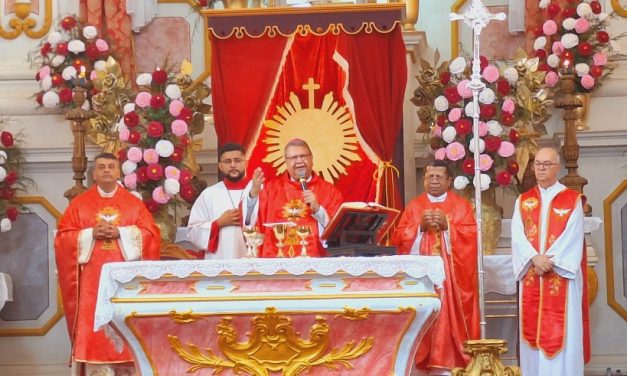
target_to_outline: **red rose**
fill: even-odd
[[[179,194],[186,202],[193,203],[195,200],[197,194],[194,188],[189,184],[184,184],[186,185],[182,185],[180,189]]]
[[[122,149],[118,151],[117,156],[120,163],[121,164],[128,159],[127,156],[127,149]]]
[[[72,102],[72,90],[68,88],[62,88],[59,92],[59,98],[61,102],[62,103],[66,104]]]
[[[76,26],[77,22],[75,18],[70,16],[63,18],[63,20],[61,22],[61,27],[65,30],[70,30]]]
[[[482,104],[478,107],[480,107],[480,118],[485,121],[491,119],[495,116],[496,112],[496,108],[494,104]]]
[[[93,96],[97,95],[100,91],[96,88],[94,88],[96,87],[92,88],[90,92],[91,94],[91,96]]]
[[[180,162],[183,160],[184,152],[184,148],[176,146],[174,149],[174,152],[169,156],[170,160],[174,162]]]
[[[601,4],[597,1],[592,0],[589,4],[593,13],[596,14],[600,14],[602,10]]]
[[[539,64],[537,69],[538,71],[547,72],[551,69],[547,63],[543,62]]]
[[[519,169],[519,164],[515,161],[509,161],[507,165],[507,170],[510,174],[514,175],[518,173]]]
[[[57,87],[61,85],[64,81],[62,75],[58,73],[54,73],[51,77],[51,81],[53,86]]]
[[[56,46],[55,52],[59,55],[66,56],[68,52],[68,46],[66,42],[61,42],[63,43],[58,43]]]
[[[124,123],[127,127],[131,128],[137,126],[139,122],[139,117],[135,111],[131,111],[124,115]]]
[[[579,53],[583,56],[589,56],[594,52],[593,49],[592,45],[588,42],[581,42],[580,44],[579,42],[578,49]]]
[[[149,180],[147,170],[147,166],[142,166],[137,169],[137,182],[141,184],[143,184],[147,182]]]
[[[4,182],[9,186],[10,186],[16,182],[17,180],[18,175],[17,174],[15,171],[10,171],[5,177],[5,178]]]
[[[534,51],[536,57],[537,57],[541,60],[547,59],[546,58],[546,51],[542,49],[538,49]]]
[[[442,85],[446,85],[450,82],[451,74],[449,71],[445,71],[440,74],[440,82]]]
[[[190,145],[191,144],[191,140],[189,136],[188,135],[184,135],[179,138],[179,142],[182,147],[186,147]]]
[[[41,55],[45,56],[49,55],[48,54],[51,50],[51,44],[47,42],[43,44],[40,50]]]
[[[186,107],[182,107],[181,111],[177,117],[177,119],[183,120],[187,122],[188,124],[193,118],[193,111]]]
[[[489,61],[486,56],[480,55],[480,70],[482,71],[489,65]]]
[[[441,127],[443,127],[446,122],[446,116],[444,115],[439,115],[436,120],[436,124]]]
[[[36,97],[36,101],[39,105],[43,105],[43,99],[44,91],[37,93]]]
[[[14,189],[13,189],[10,187],[5,187],[4,189],[0,190],[0,198],[5,199],[10,199],[14,197],[15,193]]]
[[[497,89],[498,93],[502,96],[507,96],[509,93],[511,89],[509,84],[506,79],[502,78],[497,81]]]
[[[547,8],[547,13],[550,17],[552,19],[556,17],[560,12],[561,10],[558,4],[554,3],[551,3]]]
[[[594,66],[590,68],[590,75],[593,77],[597,78],[602,76],[603,72],[603,67],[601,66]]]
[[[449,103],[456,103],[460,101],[462,99],[458,92],[456,87],[448,87],[444,90],[443,95],[445,96]]]
[[[193,178],[193,176],[189,170],[185,169],[181,169],[180,171],[179,182],[182,184],[186,184],[190,183]]]
[[[515,129],[511,129],[509,135],[509,141],[515,145],[519,142],[520,136],[519,138],[519,134]]]
[[[208,4],[208,0],[198,0],[198,5],[201,7],[206,7]]]
[[[601,43],[608,43],[610,38],[608,33],[604,31],[598,31],[596,35],[596,39]]]
[[[496,175],[496,180],[498,185],[503,186],[509,185],[513,176],[510,173],[506,171],[502,171]]]
[[[470,175],[473,175],[474,173],[474,160],[472,159],[465,159],[462,164],[462,169],[463,173]]]
[[[536,38],[540,37],[544,35],[542,27],[538,26],[533,28],[532,33],[534,36],[534,38]]]
[[[156,213],[159,209],[159,204],[151,198],[144,201],[144,204],[148,210],[152,213]]]
[[[5,213],[8,219],[13,222],[16,220],[18,213],[17,209],[14,207],[10,207],[6,209]]]
[[[167,80],[167,72],[158,69],[152,72],[152,81],[156,84],[160,85],[164,84]]]
[[[503,125],[510,126],[515,122],[515,118],[512,114],[503,111],[501,114],[501,122]]]
[[[147,166],[147,168],[146,173],[148,178],[155,181],[160,179],[163,175],[163,167],[157,163],[152,163]]]
[[[147,128],[147,132],[148,136],[156,138],[162,136],[164,132],[164,128],[162,124],[160,122],[156,121],[152,121],[148,124]]]
[[[78,71],[81,71],[81,66],[83,66],[84,65],[82,61],[80,59],[76,59],[72,62],[72,66]]]
[[[456,121],[454,126],[456,131],[458,135],[464,137],[472,132],[472,123],[469,119],[465,118],[463,118]]]
[[[158,109],[162,108],[165,104],[166,101],[164,96],[161,94],[156,94],[151,97],[150,104],[150,106],[154,109]]]
[[[90,60],[97,60],[100,55],[100,52],[96,46],[95,43],[88,43],[85,49],[85,53]]]
[[[128,142],[134,145],[135,145],[140,141],[141,137],[140,133],[136,131],[130,131],[129,134]]]
[[[485,146],[486,151],[493,152],[494,152],[498,151],[501,145],[502,141],[501,137],[489,135],[484,138]]]
[[[575,16],[576,14],[576,9],[574,8],[567,8],[569,9],[565,9],[562,13],[564,19],[567,18],[571,18]]]
[[[0,135],[0,141],[2,144],[4,146],[8,148],[13,146],[14,143],[13,134],[7,131],[3,131]]]

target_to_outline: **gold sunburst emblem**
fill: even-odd
[[[362,160],[356,152],[358,148],[358,140],[351,115],[346,106],[339,106],[338,102],[334,100],[332,92],[328,92],[324,97],[320,108],[315,108],[314,91],[321,86],[314,83],[313,78],[309,78],[308,83],[302,86],[308,93],[308,108],[303,108],[298,97],[291,91],[289,101],[277,109],[278,114],[274,115],[272,119],[268,119],[263,123],[267,129],[267,137],[262,141],[268,145],[267,154],[262,162],[271,163],[278,175],[286,171],[286,167],[283,156],[284,147],[291,139],[298,138],[305,140],[309,145],[314,156],[314,169],[321,177],[330,182],[338,179],[340,175],[346,174],[346,167],[350,166],[353,162]]]

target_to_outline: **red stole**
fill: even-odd
[[[522,336],[531,348],[540,349],[545,353],[548,358],[552,358],[563,349],[564,343],[569,279],[559,276],[554,270],[539,277],[531,266],[522,281],[524,285],[522,292],[521,316],[522,322]],[[565,189],[556,195],[550,204],[545,225],[547,232],[545,250],[549,249],[552,244],[561,236],[580,197],[579,192],[569,189]],[[541,232],[539,228],[541,212],[541,197],[539,188],[535,187],[521,195],[520,204],[520,211],[526,237],[539,254]],[[582,259],[582,273],[584,277],[584,294],[582,298],[584,323],[588,322],[587,277],[587,266],[584,243],[584,251]],[[589,338],[586,342],[588,327],[584,324],[584,348],[585,358],[589,359]]]

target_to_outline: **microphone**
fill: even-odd
[[[306,191],[307,189],[307,182],[304,176],[299,176],[299,182],[303,191]]]

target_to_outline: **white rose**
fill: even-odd
[[[569,31],[574,29],[576,24],[576,20],[573,18],[569,18],[571,17],[567,18],[562,22],[562,27],[563,25],[564,29]]]
[[[479,138],[479,153],[483,153],[485,149],[485,142],[483,139]],[[475,145],[475,139],[474,137],[470,140],[469,145],[469,149],[474,155]]]
[[[167,96],[171,99],[179,99],[181,96],[181,91],[178,85],[171,84],[166,87],[165,92]]]
[[[508,67],[504,72],[504,76],[510,83],[514,83],[517,82],[518,78],[518,74],[517,70],[513,67]]]
[[[40,84],[43,91],[47,91],[52,87],[52,83],[51,76],[47,76],[42,79]]]
[[[94,63],[94,68],[97,72],[98,71],[104,72],[106,68],[106,62],[103,60],[99,60]]]
[[[579,43],[579,39],[577,35],[572,33],[567,33],[562,36],[561,41],[565,49],[569,49],[574,47],[578,45]]]
[[[550,4],[551,0],[541,0],[539,4],[539,8],[544,9]]]
[[[8,156],[7,155],[5,151],[1,150],[0,151],[0,164],[4,164],[7,159]]]
[[[58,32],[53,32],[49,34],[47,40],[52,46],[53,48],[57,44],[63,40],[63,39],[62,35]]]
[[[90,103],[89,101],[85,101],[81,107],[83,110],[88,111],[90,110]]]
[[[488,189],[490,185],[491,181],[491,179],[489,175],[485,174],[480,174],[480,187],[481,191],[484,191]]]
[[[144,200],[143,199],[140,193],[136,191],[130,191],[131,194],[136,197],[140,200]]]
[[[121,119],[116,123],[115,130],[120,131],[128,130],[128,128],[124,123],[124,119]]]
[[[449,106],[448,100],[442,94],[435,99],[434,104],[436,110],[442,112],[447,110]]]
[[[557,55],[553,54],[550,54],[547,58],[547,63],[550,67],[554,68],[558,66],[560,61],[560,59]]]
[[[96,37],[98,34],[97,29],[93,26],[89,25],[91,26],[88,26],[84,27],[83,32],[83,36],[88,39],[92,39]]]
[[[580,17],[584,17],[584,18],[592,12],[590,5],[587,3],[580,3],[577,7],[577,13]]]
[[[449,67],[449,71],[453,74],[461,74],[465,69],[467,64],[465,59],[461,56],[456,58],[450,63]]]
[[[133,172],[137,169],[137,165],[135,162],[128,160],[126,160],[122,165],[122,171],[124,175],[127,175]]]
[[[124,105],[123,109],[123,113],[126,114],[135,110],[135,104],[131,102]]]
[[[9,219],[7,218],[2,218],[4,219],[0,220],[0,232],[8,232],[11,228],[11,223]]]
[[[74,54],[78,54],[85,51],[85,45],[82,41],[78,40],[71,40],[68,44],[68,50]]]
[[[76,78],[77,73],[76,69],[72,66],[67,66],[67,67],[63,69],[62,74],[63,79],[67,81],[73,78]]]
[[[598,14],[597,17],[600,22],[602,22],[608,17],[608,13],[602,12]]]
[[[590,69],[589,65],[585,63],[579,63],[575,65],[575,70],[578,76],[581,77],[589,73]]]
[[[450,143],[454,141],[456,136],[456,129],[452,126],[447,126],[442,133],[442,137],[446,143]]]
[[[151,84],[152,80],[152,75],[149,73],[143,73],[139,75],[138,75],[136,79],[136,81],[137,85],[142,86],[148,86]]]
[[[460,190],[464,189],[470,183],[467,177],[460,175],[455,178],[453,183],[455,189]]]
[[[48,108],[52,108],[56,107],[59,103],[59,98],[58,94],[53,91],[47,91],[43,96],[42,100],[42,104],[46,107]]]
[[[541,36],[537,38],[536,39],[534,42],[534,50],[543,49],[546,45],[546,43],[547,41],[545,36]]]
[[[479,101],[484,104],[490,104],[494,102],[495,100],[495,94],[493,90],[489,88],[485,88],[480,92],[479,97]]]
[[[156,143],[155,148],[159,156],[166,158],[172,155],[174,151],[174,148],[173,143],[167,140],[161,140]]]
[[[503,129],[501,125],[495,120],[491,120],[487,122],[488,129],[488,133],[493,136],[500,136],[502,132]]]
[[[471,117],[473,116],[474,110],[474,103],[472,102],[470,102],[466,104],[464,110],[466,116]]]
[[[52,58],[51,64],[53,67],[57,67],[64,63],[65,61],[65,56],[58,55]]]
[[[165,180],[164,185],[164,189],[166,193],[172,196],[178,194],[180,190],[180,184],[178,180],[169,178]]]
[[[0,166],[0,182],[4,181],[6,177],[7,174],[5,168]]]

